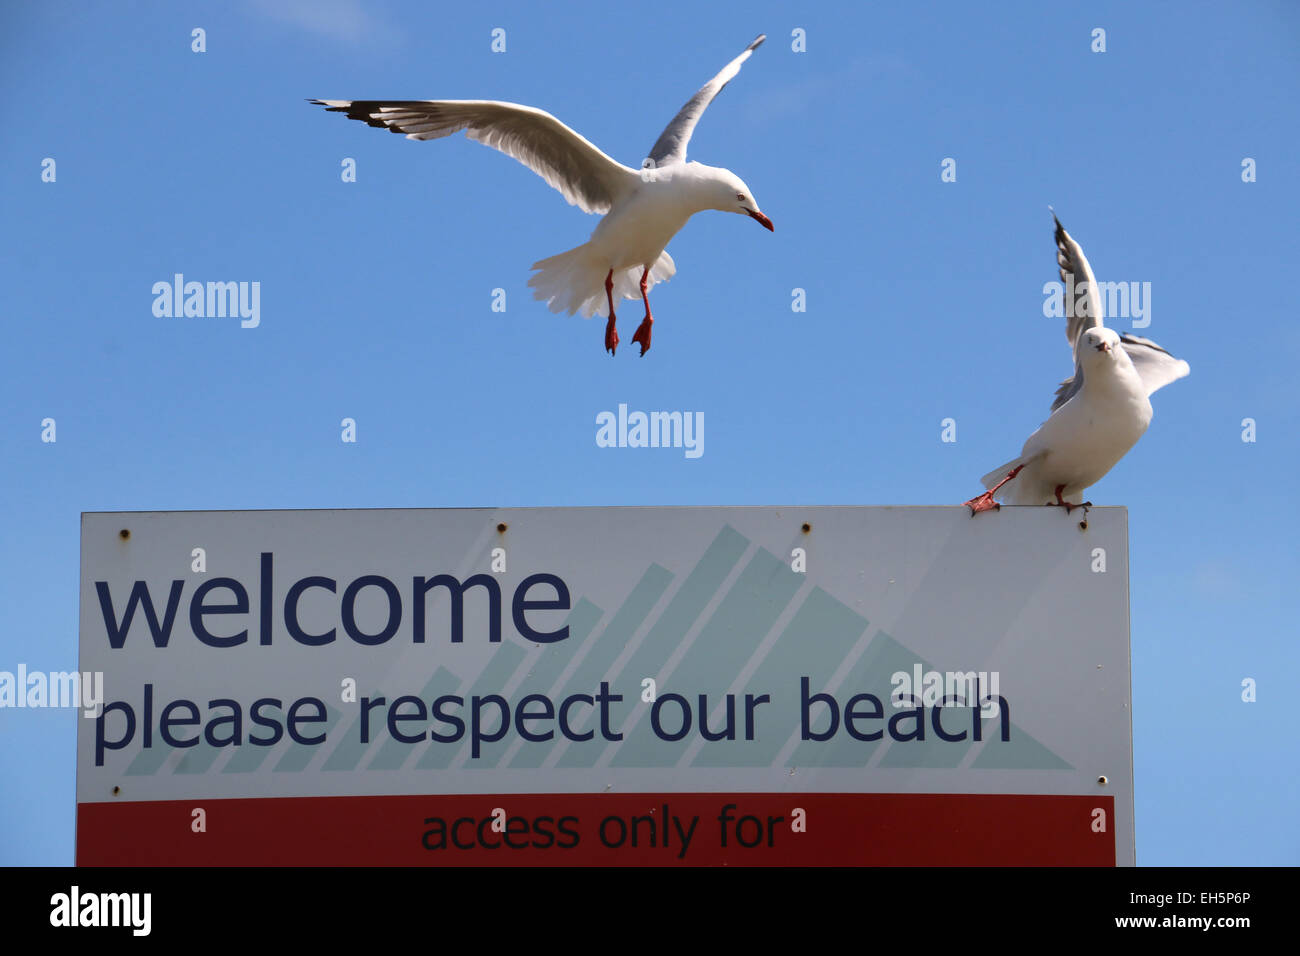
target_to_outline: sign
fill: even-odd
[[[77,864],[1134,864],[1126,509],[1093,508],[1084,522],[1058,508],[1010,508],[972,520],[966,507],[709,507],[295,511],[83,514],[80,670],[104,675],[101,712],[79,720]]]

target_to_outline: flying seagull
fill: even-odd
[[[664,247],[694,213],[709,209],[745,214],[774,232],[772,221],[761,211],[748,186],[729,170],[686,161],[687,143],[706,108],[766,37],[762,34],[706,84],[681,109],[655,142],[640,170],[619,163],[547,112],[517,103],[479,100],[388,101],[310,100],[328,109],[415,140],[440,139],[463,129],[471,139],[504,152],[533,170],[582,211],[605,215],[586,244],[532,264],[537,273],[528,280],[536,299],[546,301],[552,312],[608,315],[604,347],[613,355],[619,342],[614,304],[616,298],[635,299],[638,288],[647,312],[633,337],[644,355],[651,345],[652,317],[647,295],[649,287],[674,275],[676,266]]]
[[[1189,366],[1150,340],[1104,327],[1101,300],[1091,268],[1079,244],[1066,232],[1053,212],[1059,269],[1066,286],[1066,332],[1075,360],[1074,374],[1059,386],[1049,419],[1027,439],[1020,456],[984,475],[981,482],[988,491],[966,502],[972,513],[999,508],[995,494],[1011,505],[1062,505],[1069,511],[1081,503],[1084,490],[1101,479],[1134,445],[1145,432],[1153,415],[1149,396],[1162,387],[1189,374]]]

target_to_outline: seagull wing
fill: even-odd
[[[1075,352],[1078,340],[1085,330],[1102,325],[1104,319],[1100,297],[1092,270],[1080,246],[1064,229],[1053,212],[1059,273],[1065,285],[1066,336],[1075,359],[1075,370],[1073,376],[1064,380],[1058,388],[1051,410],[1055,411],[1083,387],[1083,371]]]
[[[1188,375],[1191,369],[1186,361],[1177,359],[1157,344],[1149,339],[1122,333],[1120,337],[1121,343],[1132,362],[1149,396],[1162,387]]]
[[[708,106],[717,95],[738,73],[742,65],[765,39],[765,35],[759,35],[743,52],[729,63],[688,101],[664,130],[650,151],[649,158],[656,167],[685,161],[687,146],[697,123]]]
[[[527,166],[560,192],[568,202],[590,213],[604,214],[639,182],[639,172],[617,162],[546,111],[518,104],[494,101],[380,101],[310,100],[332,111],[344,113],[347,117],[421,141],[445,137],[463,129],[469,138],[503,152]]]

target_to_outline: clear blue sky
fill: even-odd
[[[110,510],[697,504],[932,504],[960,502],[1041,423],[1070,360],[1059,320],[1044,318],[1042,284],[1056,278],[1049,203],[1082,245],[1099,278],[1152,283],[1150,336],[1191,365],[1191,376],[1157,393],[1152,430],[1089,497],[1130,507],[1134,726],[1138,859],[1141,864],[1300,864],[1299,748],[1287,697],[1300,666],[1297,644],[1297,314],[1291,298],[1300,197],[1300,7],[1290,2],[1041,4],[656,4],[451,4],[249,0],[229,3],[6,3],[0,13],[0,271],[4,292],[0,388],[0,669],[75,669],[80,512]],[[749,183],[776,233],[735,215],[700,214],[670,244],[678,276],[653,290],[654,348],[641,360],[630,343],[640,306],[625,304],[618,358],[602,354],[600,322],[549,314],[526,287],[531,262],[582,243],[596,224],[518,163],[460,137],[421,145],[323,112],[304,98],[500,98],[546,108],[620,161],[637,166],[677,107],[760,31],[770,37],[704,117],[690,156],[732,169]],[[73,853],[75,720],[69,711],[0,710],[0,863],[71,863]],[[703,411],[705,454],[598,449],[594,416],[617,407]],[[261,282],[261,324],[154,317],[151,286],[179,272],[193,279]],[[357,419],[359,442],[338,440],[343,417]],[[357,159],[358,183],[340,182],[342,158]],[[191,53],[192,28],[205,28],[207,53]],[[1257,703],[1241,702],[1242,679],[1258,681]],[[41,442],[42,419],[57,420],[57,443]],[[791,312],[791,289],[806,289],[807,312]],[[957,182],[939,181],[946,157],[957,160]],[[941,420],[952,417],[958,441],[940,442]],[[1257,161],[1257,182],[1242,183],[1243,158]],[[489,49],[495,27],[506,29],[506,53]],[[1090,51],[1095,27],[1106,29],[1106,53]],[[806,30],[807,52],[791,52],[793,29]],[[56,183],[40,181],[44,158],[56,160]],[[1243,418],[1257,421],[1257,441],[1241,441]],[[492,289],[506,290],[507,311],[492,312]]]

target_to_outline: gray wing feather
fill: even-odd
[[[1053,211],[1059,273],[1065,285],[1066,336],[1075,359],[1074,375],[1064,380],[1057,389],[1051,412],[1063,405],[1083,387],[1083,371],[1075,353],[1079,337],[1088,329],[1103,325],[1104,317],[1094,275],[1081,247],[1064,229]]]
[[[509,155],[534,171],[560,192],[568,202],[590,213],[603,214],[640,180],[638,172],[617,162],[546,111],[518,104],[494,101],[365,101],[313,100],[309,101],[358,121],[421,141],[442,138],[464,129],[467,137]]]
[[[1188,375],[1191,369],[1186,361],[1177,359],[1153,341],[1145,338],[1124,333],[1120,337],[1122,345],[1132,362],[1149,396],[1162,387]]]
[[[1076,365],[1075,375],[1062,381],[1055,394],[1055,399],[1052,404],[1050,411],[1054,412],[1068,401],[1082,388],[1083,378],[1083,373],[1080,365]]]
[[[717,95],[738,73],[742,65],[757,47],[765,41],[765,35],[759,35],[743,52],[729,63],[688,101],[664,130],[650,151],[649,158],[657,168],[673,163],[685,161],[687,146],[697,123],[707,107]]]

